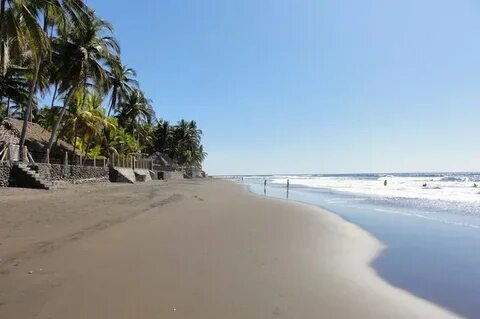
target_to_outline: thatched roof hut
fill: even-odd
[[[51,134],[52,133],[35,123],[28,123],[28,127],[25,144],[28,148],[30,153],[37,156],[33,157],[41,158],[46,151]],[[19,144],[20,137],[23,125],[23,120],[8,118],[0,122],[0,145],[5,144]],[[68,143],[60,139],[58,139],[51,152],[51,157],[61,159],[66,150],[67,151],[72,154],[74,147]],[[80,155],[80,153],[77,149],[76,155]]]

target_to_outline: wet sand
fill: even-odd
[[[454,318],[447,311],[389,285],[379,278],[369,265],[382,248],[381,243],[361,229],[324,210],[306,205],[256,197],[238,185],[217,180],[158,182],[134,185],[86,185],[50,191],[40,191],[20,189],[0,189],[0,318],[206,318]]]

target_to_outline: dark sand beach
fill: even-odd
[[[315,207],[263,198],[250,194],[240,185],[218,180],[153,182],[140,185],[104,184],[72,187],[50,191],[39,191],[24,189],[0,189],[0,318],[209,318],[454,318],[451,313],[384,282],[369,265],[383,248],[381,243],[363,230],[333,214]]]

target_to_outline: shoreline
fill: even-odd
[[[479,238],[478,227],[473,227],[469,222],[478,225],[478,218],[449,211],[449,216],[434,210],[426,210],[424,204],[414,208],[402,202],[380,201],[338,192],[332,192],[306,187],[294,187],[287,196],[285,187],[272,186],[267,188],[267,194],[263,190],[263,183],[246,183],[245,185],[252,192],[262,197],[266,195],[271,198],[304,203],[325,209],[356,225],[382,242],[387,246],[378,257],[371,262],[371,266],[381,278],[391,285],[466,318],[476,318],[479,312],[476,297],[478,293],[478,285],[480,278],[476,266],[480,260],[480,256],[474,253],[479,249]]]
[[[258,193],[251,188],[252,184],[245,184],[232,181],[231,182],[242,187],[248,193],[258,198],[263,199],[278,201],[292,205],[297,205],[319,210],[323,214],[329,214],[341,220],[338,222],[350,224],[372,240],[376,242],[375,252],[371,254],[367,265],[373,272],[376,277],[389,286],[415,298],[426,302],[447,312],[451,315],[457,318],[463,318],[463,316],[431,300],[426,299],[419,295],[417,295],[401,286],[389,281],[388,278],[384,277],[376,267],[374,264],[388,252],[389,246],[376,234],[372,232],[366,227],[363,225],[358,223],[344,215],[317,204],[302,200],[279,197]]]
[[[75,188],[44,193],[12,190],[0,198],[0,217],[16,227],[6,236],[0,235],[1,262],[0,313],[1,318],[31,317],[106,318],[226,318],[282,318],[323,316],[349,318],[389,317],[394,318],[414,317],[455,318],[453,314],[384,281],[369,264],[384,248],[381,242],[364,230],[334,213],[307,204],[287,202],[255,196],[241,185],[219,180],[194,180],[140,185],[115,185]],[[45,221],[34,212],[31,204],[40,201],[44,206]],[[21,212],[33,214],[18,220],[19,214],[5,213],[5,208],[16,206]],[[21,200],[29,193],[35,193],[32,199]]]

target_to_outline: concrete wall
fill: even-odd
[[[159,179],[168,180],[172,180],[184,179],[184,175],[183,172],[179,171],[160,171],[162,172],[158,172],[159,176]]]
[[[161,179],[165,180],[172,179],[183,179],[184,177],[183,172],[167,171],[155,171],[144,169],[137,169],[133,170],[130,168],[113,167],[110,171],[110,182],[126,183],[145,182],[153,180]]]
[[[135,183],[136,179],[135,173],[134,173],[133,169],[130,168],[112,167],[110,169],[110,180],[111,182],[122,183]]]
[[[149,172],[151,180],[157,180],[159,179],[158,172],[151,170],[149,170]]]
[[[134,170],[136,181],[139,182],[144,182],[151,181],[152,179],[150,173],[151,172],[147,169],[136,169]]]
[[[198,168],[187,168],[185,171],[185,176],[188,178],[205,178],[206,176],[205,172]]]

